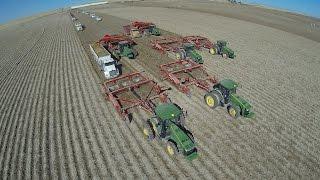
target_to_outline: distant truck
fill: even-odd
[[[95,18],[96,21],[101,21],[103,19],[101,17],[97,16]]]
[[[102,47],[99,43],[89,44],[90,50],[101,71],[103,71],[105,77],[108,79],[114,78],[120,75],[119,70],[117,67],[117,61],[113,59],[110,53],[103,47]]]
[[[83,26],[80,22],[76,22],[75,25],[76,30],[79,31],[83,31],[84,30]]]

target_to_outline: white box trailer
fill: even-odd
[[[120,75],[119,70],[117,67],[117,61],[113,59],[110,53],[103,47],[102,47],[99,43],[89,44],[90,50],[101,71],[103,71],[104,74],[107,79],[115,78],[116,77]]]

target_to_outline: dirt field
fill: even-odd
[[[318,73],[320,68],[318,51],[320,44],[316,42],[294,34],[248,22],[200,12],[153,7],[134,7],[122,8],[127,4],[121,4],[121,8],[97,8],[104,21],[97,23],[87,16],[75,13],[79,20],[86,25],[85,31],[76,33],[67,13],[55,14],[21,24],[16,24],[0,30],[0,64],[0,179],[50,179],[103,179],[107,178],[132,179],[150,178],[155,179],[179,178],[208,179],[216,178],[223,179],[263,179],[267,178],[316,179],[320,176],[319,115],[318,110],[320,106],[319,87],[320,79]],[[161,29],[183,35],[199,33],[215,40],[227,39],[237,55],[236,60],[226,60],[218,56],[211,56],[203,51],[205,66],[210,74],[223,78],[231,78],[241,83],[242,87],[238,92],[253,104],[256,115],[254,119],[231,120],[223,107],[213,111],[203,104],[203,92],[193,89],[191,99],[174,89],[168,93],[173,100],[189,112],[187,126],[192,130],[199,148],[200,158],[190,162],[181,157],[169,157],[159,142],[149,142],[144,138],[141,130],[144,122],[148,115],[138,109],[134,116],[135,120],[130,124],[120,119],[109,102],[105,101],[100,89],[98,74],[91,62],[91,57],[88,51],[88,44],[97,40],[106,33],[118,33],[122,31],[121,26],[129,22],[125,19],[143,19],[154,21]],[[121,59],[125,72],[143,70],[151,78],[161,81],[157,73],[157,65],[170,60],[147,47],[149,39],[137,39],[139,56],[136,60]],[[169,85],[166,81],[161,84]]]

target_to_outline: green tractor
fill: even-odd
[[[165,103],[157,106],[154,111],[155,115],[149,119],[147,121],[143,130],[144,135],[150,140],[152,140],[157,137],[161,140],[165,142],[166,146],[167,154],[172,155],[183,154],[188,160],[192,160],[198,157],[197,149],[195,143],[192,133],[184,127],[185,114],[182,109],[182,108],[177,105],[173,103]]]
[[[156,36],[160,36],[161,34],[160,35],[160,30],[154,25],[150,25],[148,30],[149,34]]]
[[[118,50],[116,52],[118,56],[128,57],[130,59],[135,59],[138,54],[138,53],[128,41],[120,41],[118,44]]]
[[[229,58],[233,59],[237,56],[234,53],[234,51],[228,47],[227,46],[227,42],[222,40],[219,40],[214,46],[211,52],[210,50],[211,55],[212,54],[217,54],[221,55],[225,58]]]
[[[233,117],[233,118],[237,118],[240,116],[247,117],[245,118],[250,118],[254,116],[254,114],[251,110],[251,105],[245,100],[236,94],[236,89],[238,86],[238,84],[232,80],[228,79],[226,79],[221,81],[217,84],[213,86],[213,90],[207,93],[204,97],[206,104],[213,109],[217,107],[218,106],[222,106],[223,108],[226,104],[229,115]]]
[[[189,57],[190,58],[197,63],[202,64],[203,64],[204,60],[203,62],[202,56],[195,50],[195,48],[194,44],[190,43],[185,43],[182,45],[182,49],[180,49],[180,51],[176,53],[176,59],[186,59],[186,57]]]

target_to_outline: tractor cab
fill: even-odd
[[[212,88],[216,89],[220,89],[219,90],[221,93],[223,97],[224,101],[225,104],[229,103],[231,93],[232,94],[236,94],[236,89],[238,86],[238,84],[232,80],[228,79],[223,79],[225,80],[221,80],[219,84],[216,85]]]
[[[125,48],[131,48],[128,41],[121,41],[118,43],[119,51],[122,52],[123,52]]]
[[[183,48],[186,53],[186,57],[190,57],[191,59],[197,63],[202,64],[203,64],[203,60],[201,55],[200,54],[196,52],[195,47],[195,45],[191,43],[184,43],[183,46]]]
[[[164,104],[158,105],[155,109],[155,114],[159,121],[171,121],[178,124],[181,124],[184,120],[185,115],[184,114],[182,108],[177,105],[178,104],[170,103],[166,103]]]
[[[195,48],[194,44],[190,43],[185,43],[183,44],[183,48],[187,53],[187,51],[191,51],[195,50]]]
[[[150,24],[149,29],[150,34],[157,36],[161,35],[160,34],[160,32],[159,29],[155,26],[157,25],[151,25]]]
[[[227,42],[223,40],[219,40],[218,42],[217,40],[217,44],[220,48],[226,46],[227,44]]]

